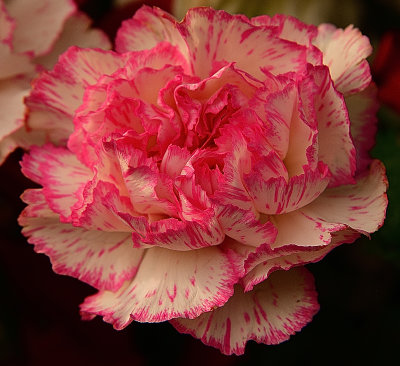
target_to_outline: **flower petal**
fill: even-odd
[[[76,8],[74,3],[69,0],[43,0],[39,1],[21,0],[14,0],[7,2],[7,10],[12,18],[16,21],[16,27],[13,34],[13,44],[15,52],[21,53],[29,51],[33,52],[35,56],[41,55],[49,51],[59,35],[67,18],[72,15]]]
[[[116,290],[121,286],[123,282],[131,278],[135,275],[143,254],[143,250],[133,248],[130,233],[110,233],[99,231],[90,231],[75,227],[69,224],[63,224],[52,214],[47,205],[42,190],[29,190],[23,196],[23,200],[30,205],[22,213],[19,219],[23,234],[28,237],[28,242],[35,245],[35,252],[47,254],[52,262],[53,270],[57,273],[75,277],[99,289]]]
[[[31,64],[31,55],[27,54],[18,54],[14,53],[9,45],[4,43],[0,43],[0,79],[3,79],[13,77],[17,75],[24,74],[32,73],[36,70],[32,62]]]
[[[260,249],[256,255],[250,254],[248,261],[244,264],[247,274],[242,278],[241,283],[246,291],[251,291],[254,286],[264,281],[274,272],[281,269],[288,270],[293,267],[319,261],[334,248],[344,243],[352,243],[361,235],[357,232],[349,229],[331,233],[332,237],[330,244],[321,247],[307,248],[302,248],[298,246],[286,246],[276,250],[272,251],[265,247]]]
[[[330,177],[328,169],[323,163],[319,163],[316,169],[311,169],[307,166],[304,167],[304,173],[291,177],[288,182],[284,177],[275,177],[265,180],[260,171],[253,171],[245,176],[244,179],[248,193],[253,200],[255,206],[258,211],[265,214],[280,214],[290,212],[306,205],[314,200],[324,191],[328,184]]]
[[[71,152],[64,148],[57,148],[51,145],[46,145],[40,148],[38,147],[32,147],[29,154],[25,155],[22,162],[22,172],[28,177],[44,187],[43,192],[51,208],[56,212],[60,214],[60,221],[69,222],[73,206],[81,200],[82,191],[87,181],[91,179],[93,174],[88,168],[81,164]]]
[[[306,48],[295,43],[280,39],[276,36],[275,31],[262,27],[253,26],[241,16],[233,16],[223,11],[217,11],[206,7],[190,9],[187,13],[183,21],[176,25],[187,43],[189,50],[189,56],[192,63],[193,73],[203,78],[208,77],[228,61],[234,62],[238,68],[261,80],[265,78],[262,69],[267,70],[275,75],[291,71],[300,71],[305,67]]]
[[[275,240],[277,233],[276,229],[270,221],[263,223],[256,219],[255,215],[250,211],[243,210],[231,205],[227,205],[220,208],[218,214],[218,219],[226,235],[246,245],[252,246],[256,247],[263,244],[271,245]]]
[[[247,148],[247,144],[241,132],[228,125],[221,134],[221,136],[215,141],[219,148],[219,152],[227,154],[224,160],[223,176],[220,177],[219,182],[219,186],[215,193],[214,198],[220,205],[233,205],[245,210],[254,211],[254,207],[250,197],[245,188],[243,182],[243,175],[250,170],[251,162],[251,155]]]
[[[237,280],[233,267],[227,255],[216,247],[181,252],[158,248],[148,249],[134,279],[128,282],[117,292],[102,291],[86,299],[80,307],[84,317],[89,318],[93,315],[102,315],[105,321],[113,324],[114,328],[121,329],[125,327],[133,320],[144,322],[159,322],[182,316],[190,318],[194,318],[216,306],[222,306],[233,293],[233,285]]]
[[[319,89],[315,95],[315,115],[318,122],[318,137],[319,157],[329,168],[332,175],[330,182],[330,186],[334,186],[344,184],[354,183],[354,177],[356,166],[355,156],[356,152],[350,134],[350,122],[345,102],[343,96],[335,90],[326,67],[321,66],[319,67],[309,67],[309,70],[315,82]]]
[[[217,219],[210,213],[207,218],[200,222],[194,221],[183,221],[173,218],[165,219],[149,223],[147,218],[141,217],[135,217],[121,213],[120,216],[133,228],[132,238],[135,247],[144,248],[160,247],[178,251],[187,251],[211,246],[215,246],[222,243],[224,239],[224,234]]]
[[[191,156],[189,152],[186,148],[181,148],[175,145],[170,144],[172,145],[168,145],[167,149],[164,154],[160,166],[160,173],[168,176],[173,179],[180,175],[183,169]]]
[[[115,42],[116,50],[120,53],[150,49],[154,47],[161,42],[166,41],[171,44],[178,47],[179,50],[186,59],[188,54],[187,47],[181,35],[176,28],[176,21],[171,15],[156,7],[142,6],[131,19],[124,21],[118,31]]]
[[[278,233],[275,242],[271,245],[271,249],[275,249],[290,245],[296,246],[315,247],[326,245],[331,242],[331,233],[342,230],[346,228],[345,224],[330,223],[308,215],[307,205],[305,208],[290,212],[285,214],[272,216],[271,219],[272,223],[277,227]]]
[[[175,319],[170,322],[180,332],[190,334],[196,338],[200,338],[203,343],[218,348],[223,353],[229,355],[233,353],[240,355],[244,353],[245,345],[248,340],[254,340],[259,343],[272,344],[277,344],[289,339],[290,335],[300,330],[309,322],[319,309],[312,275],[305,268],[298,268],[288,271],[280,271],[275,273],[266,281],[256,287],[253,291],[244,293],[240,287],[235,288],[235,293],[229,301],[222,307],[201,315],[195,319]]]
[[[92,84],[96,83],[101,76],[111,74],[124,65],[124,57],[116,54],[111,51],[105,51],[98,49],[82,49],[75,47],[71,47],[62,55],[52,71],[42,73],[34,83],[32,91],[30,95],[26,100],[26,104],[29,109],[29,113],[27,119],[28,126],[32,129],[37,129],[44,130],[52,141],[59,144],[61,143],[65,144],[74,127],[72,121],[75,110],[81,104],[85,88]]]
[[[90,230],[97,230],[107,232],[132,232],[130,226],[120,217],[120,213],[134,213],[133,208],[131,203],[129,197],[121,196],[116,186],[110,183],[100,181],[95,184],[94,188],[90,187],[90,195],[88,189],[84,190],[85,201],[83,205],[75,204],[72,210],[72,223],[77,226]]]
[[[24,77],[17,77],[0,81],[0,140],[15,131],[23,125],[23,123],[25,108],[23,101],[25,96],[29,93],[29,79]]]
[[[266,15],[257,16],[250,19],[251,23],[258,26],[262,26],[277,27],[279,31],[279,37],[283,39],[291,41],[308,47],[312,44],[312,40],[317,36],[318,30],[316,26],[312,25],[306,24],[294,17],[289,15],[276,14],[271,18],[270,16]]]
[[[98,29],[91,29],[90,26],[92,22],[90,18],[85,14],[81,12],[76,12],[67,19],[63,27],[62,32],[52,48],[50,53],[40,57],[35,58],[35,62],[43,66],[47,69],[51,69],[56,63],[59,56],[71,46],[78,46],[84,48],[92,48],[111,49],[112,46],[106,35]]]
[[[371,54],[372,48],[367,37],[362,35],[360,31],[352,26],[349,26],[345,29],[337,29],[333,25],[327,24],[321,24],[318,28],[318,35],[313,42],[323,53],[323,63],[329,67],[331,76],[336,89],[340,92],[346,95],[356,93],[366,88],[369,84],[371,80],[371,76],[368,63],[365,59]]]
[[[374,160],[371,165],[369,173],[365,174],[357,179],[357,183],[353,185],[346,185],[334,188],[328,189],[307,207],[307,211],[313,216],[332,223],[343,223],[356,230],[363,233],[371,233],[375,231],[382,225],[385,215],[387,204],[386,190],[387,188],[387,181],[383,165],[379,161]]]

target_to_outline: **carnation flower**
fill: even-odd
[[[208,8],[192,8],[181,23],[157,8],[142,7],[131,20],[123,22],[116,39],[116,52],[72,47],[60,57],[53,70],[43,73],[35,82],[27,103],[29,128],[47,136],[47,145],[32,147],[21,163],[24,174],[44,187],[26,191],[22,197],[28,205],[20,217],[23,232],[38,252],[49,255],[55,272],[75,277],[99,289],[96,294],[85,299],[81,307],[82,318],[90,319],[98,315],[120,330],[132,322],[160,322],[169,320],[178,331],[191,334],[227,354],[242,354],[248,339],[273,345],[286,340],[310,321],[319,308],[312,276],[302,265],[319,260],[339,244],[352,242],[361,234],[373,233],[383,223],[387,203],[385,171],[381,163],[368,157],[375,131],[375,87],[371,85],[369,68],[365,59],[371,50],[368,39],[351,26],[343,30],[330,25],[310,26],[288,16],[263,16],[251,19]]]
[[[110,48],[109,41],[101,31],[88,29],[91,21],[83,13],[77,12],[73,0],[43,0],[39,1],[25,0],[14,0],[6,1],[0,0],[0,141],[0,163],[18,146],[28,146],[34,142],[39,143],[42,139],[42,135],[35,133],[30,133],[23,128],[25,108],[23,100],[30,90],[30,82],[37,72],[45,68],[51,68],[57,60],[58,55],[63,52],[71,45],[79,45],[85,47],[93,47]]]

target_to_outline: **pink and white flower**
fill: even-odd
[[[32,147],[21,163],[24,174],[44,187],[24,192],[23,199],[28,205],[20,217],[23,232],[38,252],[49,255],[55,272],[75,277],[97,288],[98,293],[86,299],[80,307],[84,320],[99,315],[120,330],[133,321],[148,322],[170,321],[178,331],[191,334],[227,354],[242,354],[248,339],[268,344],[280,343],[307,324],[318,310],[317,296],[311,275],[302,265],[318,261],[339,244],[352,242],[360,235],[374,232],[383,224],[386,207],[386,179],[383,165],[367,155],[374,138],[376,102],[366,58],[371,50],[368,39],[355,28],[337,29],[330,25],[310,26],[288,16],[249,18],[207,8],[192,8],[181,23],[159,9],[144,7],[121,26],[116,39],[116,52],[72,47],[60,57],[53,70],[44,73],[37,79],[27,100],[27,123],[32,130],[46,135],[47,145]]]
[[[30,90],[30,82],[37,72],[53,67],[59,55],[72,45],[78,45],[84,47],[97,47],[109,49],[110,44],[106,36],[98,30],[89,29],[90,21],[86,15],[76,10],[76,6],[72,0],[42,0],[38,1],[24,0],[0,0],[0,163],[18,146],[28,146],[43,140],[43,136],[34,132],[30,133],[24,127],[24,117],[25,112],[24,97],[28,95]]]

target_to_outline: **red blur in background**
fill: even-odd
[[[389,31],[384,34],[380,41],[375,59],[372,65],[373,78],[378,86],[378,96],[381,103],[389,106],[399,113],[400,113],[400,30],[395,31]]]

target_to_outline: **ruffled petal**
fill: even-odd
[[[221,153],[227,153],[224,161],[223,176],[220,177],[218,188],[214,195],[214,199],[221,205],[228,205],[230,204],[245,210],[255,211],[253,203],[243,184],[243,175],[249,172],[251,164],[251,155],[248,150],[246,141],[241,133],[230,126],[228,126],[216,141],[216,143]]]
[[[265,79],[262,69],[267,70],[275,75],[291,71],[298,72],[305,68],[306,47],[278,38],[275,31],[262,27],[253,26],[242,16],[233,16],[223,11],[217,11],[206,7],[190,9],[187,13],[183,21],[176,25],[188,45],[193,74],[197,75],[203,78],[210,76],[217,70],[228,62],[234,62],[238,68],[261,80]]]
[[[134,213],[129,197],[121,196],[119,191],[116,186],[108,182],[99,181],[98,183],[90,182],[85,188],[84,192],[85,202],[78,201],[72,208],[72,223],[76,226],[91,230],[97,230],[107,232],[132,232],[131,227],[120,216],[121,213]],[[89,189],[87,187],[92,185],[94,186]]]
[[[181,148],[175,145],[170,144],[167,149],[163,156],[160,166],[160,173],[168,176],[173,179],[180,175],[183,169],[191,156],[190,152],[185,148]]]
[[[305,208],[281,215],[275,215],[271,217],[271,220],[276,227],[278,233],[276,239],[271,246],[272,250],[290,245],[304,247],[315,247],[327,245],[331,242],[331,233],[342,230],[346,228],[346,224],[330,223],[309,215],[308,215],[307,205]]]
[[[291,124],[293,116],[295,113],[295,109],[298,97],[296,87],[292,82],[279,92],[272,93],[267,95],[263,104],[265,109],[265,114],[262,119],[269,124],[267,128],[268,142],[271,146],[279,155],[282,160],[286,157],[289,148],[290,132],[293,126]],[[297,151],[297,155],[301,152]]]
[[[74,127],[72,122],[73,116],[75,111],[82,102],[83,95],[86,87],[97,82],[101,76],[111,74],[124,65],[124,57],[117,54],[111,51],[105,51],[98,49],[82,49],[75,47],[71,47],[62,55],[52,71],[43,73],[34,83],[30,96],[25,100],[29,110],[27,121],[29,128],[36,130],[43,130],[48,134],[51,141],[60,144],[65,144]]]
[[[248,193],[252,199],[257,211],[266,214],[280,214],[290,212],[300,208],[308,204],[317,198],[325,189],[329,183],[330,175],[326,165],[319,163],[316,169],[311,169],[307,166],[304,167],[304,173],[291,177],[288,182],[284,177],[275,177],[265,180],[260,171],[253,171],[245,176],[244,179]]]
[[[318,129],[316,117],[307,111],[312,108],[313,97],[311,91],[316,89],[316,84],[310,81],[308,84],[304,81],[300,83],[291,82],[280,91],[272,93],[266,96],[264,104],[266,111],[265,116],[263,120],[269,123],[266,134],[268,142],[279,155],[285,165],[287,172],[283,176],[293,176],[303,173],[305,164],[314,170],[318,161],[318,143],[317,141]],[[305,86],[310,90],[304,91]]]
[[[133,228],[132,239],[135,247],[144,248],[160,247],[178,251],[184,251],[193,250],[205,247],[214,246],[221,244],[225,237],[218,221],[214,216],[213,212],[209,212],[207,216],[201,221],[183,221],[173,218],[164,219],[150,223],[145,217],[135,217],[121,213],[120,216]]]
[[[43,192],[47,201],[52,209],[59,214],[61,221],[70,222],[71,218],[72,208],[77,202],[81,201],[82,192],[88,180],[91,180],[93,173],[86,167],[79,162],[73,153],[64,148],[57,148],[51,145],[46,145],[40,148],[38,147],[32,147],[29,154],[25,155],[22,162],[22,172],[28,177],[44,187]]]
[[[227,205],[220,208],[217,217],[226,235],[246,245],[257,247],[264,244],[271,245],[275,240],[277,233],[275,226],[269,221],[262,223],[258,220],[256,218],[253,212],[240,209],[232,205]]]
[[[318,30],[316,26],[310,24],[306,24],[294,17],[289,15],[277,14],[272,17],[265,15],[254,17],[250,19],[251,23],[257,26],[261,26],[276,27],[279,32],[279,37],[283,39],[297,43],[308,47],[311,46],[313,39],[318,35]]]
[[[188,59],[188,52],[187,47],[181,35],[178,31],[176,25],[176,20],[166,12],[156,7],[142,6],[135,14],[132,18],[123,22],[117,34],[115,42],[116,50],[121,53],[132,51],[137,51],[151,49],[161,42],[165,41],[177,47],[184,57]]]
[[[254,340],[258,343],[271,344],[277,344],[284,341],[307,325],[319,309],[312,275],[304,268],[299,268],[288,271],[280,271],[275,273],[266,281],[256,287],[253,291],[244,293],[240,287],[235,288],[235,293],[229,301],[222,307],[201,315],[195,319],[175,319],[170,322],[179,332],[191,334],[206,344],[217,348],[223,353],[229,355],[233,353],[240,355],[244,353],[245,345],[248,340]]]
[[[274,272],[281,269],[288,270],[296,266],[317,262],[326,256],[331,250],[344,243],[352,243],[361,235],[357,232],[350,229],[346,229],[337,232],[331,233],[331,242],[327,245],[319,246],[311,248],[306,248],[295,245],[290,245],[284,246],[275,250],[271,250],[265,246],[258,248],[256,253],[252,252],[246,253],[248,258],[245,264],[245,269],[246,275],[241,279],[241,283],[246,291],[251,291],[253,287],[265,280]]]
[[[383,223],[385,216],[387,204],[387,198],[386,194],[387,184],[387,180],[384,167],[379,161],[374,160],[371,165],[369,173],[365,174],[357,179],[357,183],[353,185],[346,185],[330,189],[328,189],[306,208],[309,212],[314,216],[331,223],[343,223],[354,229],[367,234],[376,231]]]
[[[28,237],[28,241],[35,246],[35,251],[49,256],[52,263],[53,269],[56,273],[75,277],[98,289],[114,291],[120,288],[124,281],[128,280],[135,275],[143,254],[143,250],[133,248],[130,233],[108,233],[101,231],[90,231],[75,227],[69,224],[62,224],[49,208],[41,190],[27,190],[21,198],[30,205],[22,213],[19,219],[19,223],[23,228],[22,233]]]
[[[318,156],[320,160],[327,164],[332,175],[330,182],[330,186],[354,183],[354,176],[356,168],[356,152],[350,134],[350,122],[345,102],[343,96],[336,91],[329,76],[328,68],[323,67],[310,67],[309,70],[318,88],[317,92],[314,96],[315,100],[314,104],[316,120],[318,123]]]
[[[183,252],[158,248],[148,249],[142,261],[139,270],[132,281],[127,281],[123,287],[116,292],[101,291],[97,294],[87,298],[81,306],[81,310],[84,318],[90,318],[96,315],[102,315],[105,321],[113,324],[114,328],[121,329],[125,327],[133,320],[144,322],[159,322],[178,317],[194,318],[207,311],[223,305],[233,293],[233,286],[237,279],[234,269],[227,255],[215,247]]]
[[[360,31],[352,26],[349,26],[345,29],[338,29],[332,25],[328,24],[321,24],[318,28],[318,35],[313,42],[323,53],[323,63],[329,67],[330,73],[336,89],[345,95],[354,94],[366,88],[372,80],[368,63],[365,59],[369,56],[372,50],[368,37],[362,35]]]

